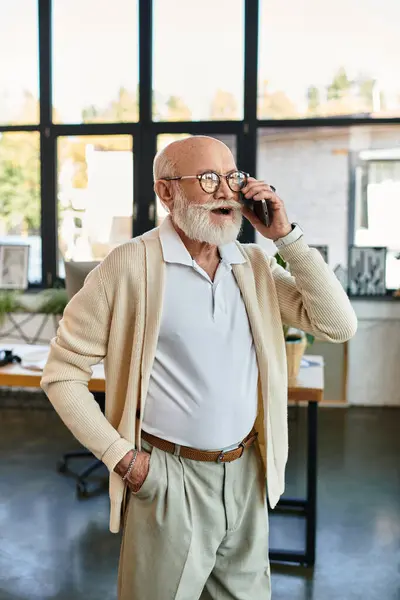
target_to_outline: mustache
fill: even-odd
[[[197,205],[198,208],[210,211],[223,208],[228,209],[237,210],[241,210],[241,206],[239,202],[233,200],[229,201],[228,200],[226,201],[216,201],[205,203],[206,204]]]

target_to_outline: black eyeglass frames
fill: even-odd
[[[247,184],[249,174],[239,170],[234,170],[225,175],[219,174],[213,171],[207,171],[198,175],[192,175],[169,177],[162,177],[161,180],[171,181],[175,180],[192,179],[197,179],[202,189],[207,193],[212,194],[217,191],[221,184],[221,178],[225,178],[230,189],[234,192],[240,192]]]

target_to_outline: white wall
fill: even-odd
[[[259,132],[257,164],[257,177],[275,185],[287,208],[289,220],[299,222],[305,233],[309,245],[329,245],[329,263],[333,268],[339,263],[347,267],[348,214],[349,196],[349,152],[370,149],[400,147],[400,127],[388,126],[359,126],[361,127],[288,129],[264,129]],[[257,241],[271,253],[277,252],[275,246],[257,234]]]
[[[386,301],[382,300],[376,301],[354,299],[352,303],[358,317],[358,330],[355,337],[349,342],[347,400],[349,404],[356,405],[381,406],[385,405],[394,406],[400,406],[400,302]]]

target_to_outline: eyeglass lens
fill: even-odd
[[[214,193],[218,188],[220,184],[220,176],[216,173],[210,171],[202,174],[200,181],[201,186],[204,191],[208,193]],[[228,185],[232,191],[240,191],[245,185],[247,179],[245,173],[240,171],[236,171],[231,173],[227,176],[227,181]]]
[[[228,184],[232,191],[239,191],[245,186],[247,179],[246,174],[240,171],[235,171],[229,175],[227,180]]]
[[[203,190],[209,193],[215,192],[218,188],[220,183],[220,179],[217,173],[211,172],[207,172],[202,175],[200,181],[201,186]]]

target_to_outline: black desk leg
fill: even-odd
[[[313,566],[315,562],[316,530],[317,506],[317,418],[318,402],[308,402],[308,454],[307,461],[308,465],[307,474],[307,503],[306,510],[307,514],[306,523],[306,565]]]

